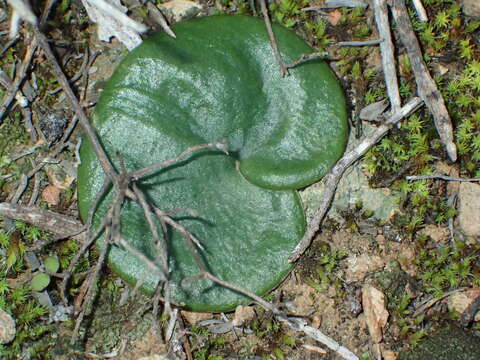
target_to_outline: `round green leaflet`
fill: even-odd
[[[344,151],[348,131],[343,94],[335,78],[325,63],[316,60],[292,70],[289,77],[282,78],[274,58],[263,21],[245,16],[214,16],[178,24],[174,29],[178,39],[173,39],[161,33],[152,36],[125,58],[109,81],[95,109],[93,121],[102,142],[113,161],[118,165],[115,153],[121,152],[128,170],[135,170],[174,157],[191,146],[209,142],[226,141],[230,152],[229,156],[215,151],[203,151],[176,165],[158,172],[139,183],[151,201],[163,210],[189,209],[198,212],[198,216],[182,210],[172,216],[199,238],[205,248],[201,253],[208,268],[216,276],[259,294],[264,294],[276,286],[291,268],[286,259],[303,235],[305,224],[303,211],[295,189],[308,185],[323,176]],[[170,229],[166,241],[168,248],[171,273],[171,293],[173,300],[195,311],[225,311],[249,300],[243,296],[205,280],[181,281],[200,274],[181,234]],[[79,209],[84,220],[104,177],[89,142],[85,141],[82,147],[78,181]],[[152,259],[155,253],[150,233],[139,205],[126,202],[121,221],[123,238]],[[157,279],[138,259],[118,247],[113,247],[108,256],[109,263],[127,281],[134,283],[140,278],[145,278],[144,290],[152,293]],[[286,62],[293,61],[312,50],[291,31],[274,25],[279,48]],[[111,193],[97,212],[97,220],[106,210]]]

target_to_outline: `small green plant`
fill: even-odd
[[[321,247],[320,251],[320,255],[317,261],[318,265],[315,270],[315,276],[313,276],[304,280],[306,284],[310,286],[314,289],[319,292],[323,292],[327,290],[329,286],[333,283],[337,288],[341,288],[342,286],[337,277],[335,277],[334,273],[338,268],[340,264],[340,261],[346,258],[347,254],[341,250],[337,250],[331,251],[327,245]]]
[[[478,282],[480,279],[477,275],[472,275],[478,272],[478,267],[477,263],[480,258],[480,245],[470,248],[460,241],[456,241],[454,246],[446,246],[440,249],[432,248],[421,248],[414,263],[418,265],[422,270],[420,278],[425,289],[434,296],[439,296],[445,291],[469,284]]]

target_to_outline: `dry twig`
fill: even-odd
[[[448,176],[440,174],[434,174],[430,175],[410,176],[406,176],[406,180],[411,181],[418,180],[435,179],[439,179],[447,181],[451,181],[470,182],[480,182],[480,178],[465,178]]]
[[[413,0],[413,4],[417,13],[417,15],[419,19],[420,22],[426,22],[428,21],[428,17],[425,9],[423,5],[421,0]]]
[[[161,11],[156,5],[149,1],[147,4],[147,8],[150,13],[151,13],[152,17],[161,27],[168,35],[174,38],[176,38],[176,36],[169,26],[165,18],[165,17]]]
[[[291,63],[286,65],[286,68],[289,69],[294,68],[306,62],[317,59],[323,59],[328,58],[329,54],[326,52],[318,52],[320,53],[304,54],[298,59]]]
[[[369,46],[373,46],[381,44],[384,40],[382,39],[374,39],[376,40],[360,41],[347,41],[339,42],[335,43],[336,46],[345,47],[354,47]]]
[[[266,4],[266,0],[260,0],[260,4],[265,23],[273,51],[281,72],[282,76],[289,76],[288,70],[279,52],[277,43],[273,32],[269,15],[268,10]]]
[[[5,217],[22,221],[28,223],[41,229],[49,232],[57,236],[62,236],[68,233],[80,233],[84,228],[81,222],[73,218],[47,210],[34,207],[25,206],[6,202],[2,202],[0,205],[0,215]]]
[[[398,85],[395,64],[394,50],[390,30],[388,15],[388,8],[385,0],[373,0],[373,6],[375,15],[375,19],[380,37],[384,40],[380,43],[380,47],[382,58],[382,66],[387,89],[388,96],[390,100],[392,114],[396,112],[401,108],[401,102]]]
[[[320,203],[315,213],[312,221],[309,225],[300,243],[296,246],[289,259],[290,262],[295,262],[304,252],[309,247],[314,236],[320,228],[322,222],[328,210],[335,193],[336,188],[345,171],[349,167],[362,156],[384,136],[386,135],[392,125],[393,125],[416,110],[423,102],[417,97],[411,100],[397,112],[391,114],[387,121],[378,127],[372,134],[365,138],[352,150],[344,154],[340,160],[335,165],[323,179],[325,186]]]
[[[393,5],[391,7],[393,15],[397,24],[397,30],[401,40],[405,47],[410,60],[417,85],[418,93],[433,116],[436,127],[442,142],[451,161],[456,161],[457,157],[457,152],[453,137],[453,132],[451,120],[443,98],[436,86],[424,61],[419,43],[416,37],[408,15],[404,0],[392,0]]]
[[[15,78],[11,87],[7,89],[7,93],[4,98],[2,105],[0,107],[0,121],[3,119],[7,111],[24,81],[37,47],[36,41],[33,41],[28,47],[23,60],[22,65]]]

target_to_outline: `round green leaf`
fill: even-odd
[[[50,277],[48,274],[44,273],[36,273],[38,274],[34,275],[31,281],[31,286],[33,290],[38,292],[42,291],[49,285],[50,281]]]
[[[297,193],[292,190],[309,184],[322,176],[343,152],[346,143],[347,127],[343,95],[333,74],[323,62],[314,61],[291,71],[291,76],[282,78],[274,58],[263,21],[248,17],[215,16],[182,23],[173,27],[178,39],[173,39],[162,33],[152,36],[125,58],[108,83],[95,109],[93,121],[102,142],[114,163],[119,166],[115,153],[120,152],[128,170],[134,170],[172,158],[191,146],[207,142],[226,141],[230,152],[229,156],[215,151],[203,151],[176,165],[158,172],[138,183],[151,201],[165,211],[177,211],[172,217],[196,235],[205,249],[200,252],[209,270],[219,277],[259,294],[266,293],[278,284],[291,268],[287,261],[289,255],[303,234],[305,225],[303,212]],[[166,237],[171,273],[170,292],[173,299],[195,311],[225,311],[248,301],[245,297],[205,280],[185,281],[198,275],[199,271],[182,236],[170,228]],[[86,141],[82,144],[78,181],[79,209],[84,220],[104,177],[90,144]],[[121,221],[121,233],[124,238],[150,258],[155,258],[155,249],[142,211],[136,204],[126,201]],[[139,260],[122,249],[115,247],[108,254],[109,263],[121,276],[132,283],[144,277],[144,291],[153,292],[157,279]],[[287,63],[312,50],[290,30],[274,26],[280,50]],[[105,212],[112,194],[103,199],[96,220]]]
[[[60,264],[58,258],[57,258],[53,256],[48,256],[44,261],[44,265],[46,269],[53,273],[55,273],[59,270]]]

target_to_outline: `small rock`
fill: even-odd
[[[451,312],[453,310],[461,314],[463,314],[470,304],[480,295],[478,290],[470,290],[472,291],[467,291],[456,293],[452,295],[448,298],[448,307]],[[474,318],[476,322],[480,321],[480,312],[477,312]]]
[[[416,264],[415,266],[414,261],[416,258],[416,252],[414,247],[407,246],[407,247],[402,248],[398,256],[398,262],[400,265],[402,270],[406,273],[411,276],[416,276],[418,270]]]
[[[49,205],[51,206],[55,206],[59,204],[60,200],[60,194],[61,192],[59,188],[55,186],[49,185],[42,192],[41,196],[44,201]]]
[[[409,351],[400,353],[399,360],[419,360],[432,359],[439,360],[441,359],[476,360],[480,359],[480,350],[478,338],[473,331],[460,328],[453,326],[448,326],[438,330],[433,334],[429,335],[426,339]]]
[[[39,122],[39,126],[42,133],[48,143],[52,144],[59,140],[62,136],[65,128],[67,124],[67,120],[62,112],[50,112],[45,115],[40,117]]]
[[[321,325],[322,323],[322,319],[321,315],[317,315],[319,314],[313,316],[311,326],[318,329]]]
[[[155,354],[156,355],[152,355],[140,358],[139,360],[166,360],[167,358],[161,355]]]
[[[245,324],[245,323],[254,319],[255,315],[256,315],[254,310],[253,307],[249,306],[242,306],[240,305],[236,307],[235,312],[234,318],[232,321],[232,325],[235,326],[241,326]]]
[[[480,209],[480,185],[467,182],[463,182],[460,184],[458,218],[460,227],[466,236],[476,237],[480,236],[480,223],[479,219]]]
[[[362,290],[362,303],[365,315],[365,319],[373,342],[377,344],[381,342],[383,337],[382,333],[383,329],[387,322],[389,314],[385,307],[385,295],[381,291],[370,285],[366,285]]]
[[[382,358],[385,360],[396,360],[397,358],[397,354],[391,350],[385,349],[382,346],[381,348]]]
[[[170,23],[174,23],[191,18],[195,16],[202,10],[202,6],[194,2],[185,0],[173,0],[164,3],[159,6],[163,11],[164,15],[166,16]]]
[[[461,0],[461,4],[464,14],[468,16],[476,17],[480,17],[480,2],[477,0]]]
[[[385,265],[383,259],[379,256],[374,256],[363,254],[358,256],[356,255],[350,255],[345,261],[347,265],[347,268],[345,272],[345,278],[350,282],[358,282],[364,280],[368,273],[376,271],[382,269]]]
[[[381,235],[377,235],[375,238],[376,241],[379,246],[382,247],[385,245],[386,240],[385,236]]]
[[[12,341],[15,337],[16,332],[15,327],[15,322],[13,318],[6,312],[5,311],[0,309],[0,344],[6,344]]]
[[[389,104],[387,100],[383,99],[383,100],[370,104],[363,108],[361,110],[359,115],[360,119],[370,121],[379,121],[379,118],[388,106]]]
[[[190,325],[194,325],[201,321],[210,319],[212,318],[212,314],[208,313],[202,313],[194,312],[182,311],[182,313],[181,313],[183,317]]]
[[[431,225],[426,225],[419,233],[430,237],[435,243],[440,244],[445,244],[449,239],[450,235],[449,230],[445,227],[438,226],[430,224]]]

